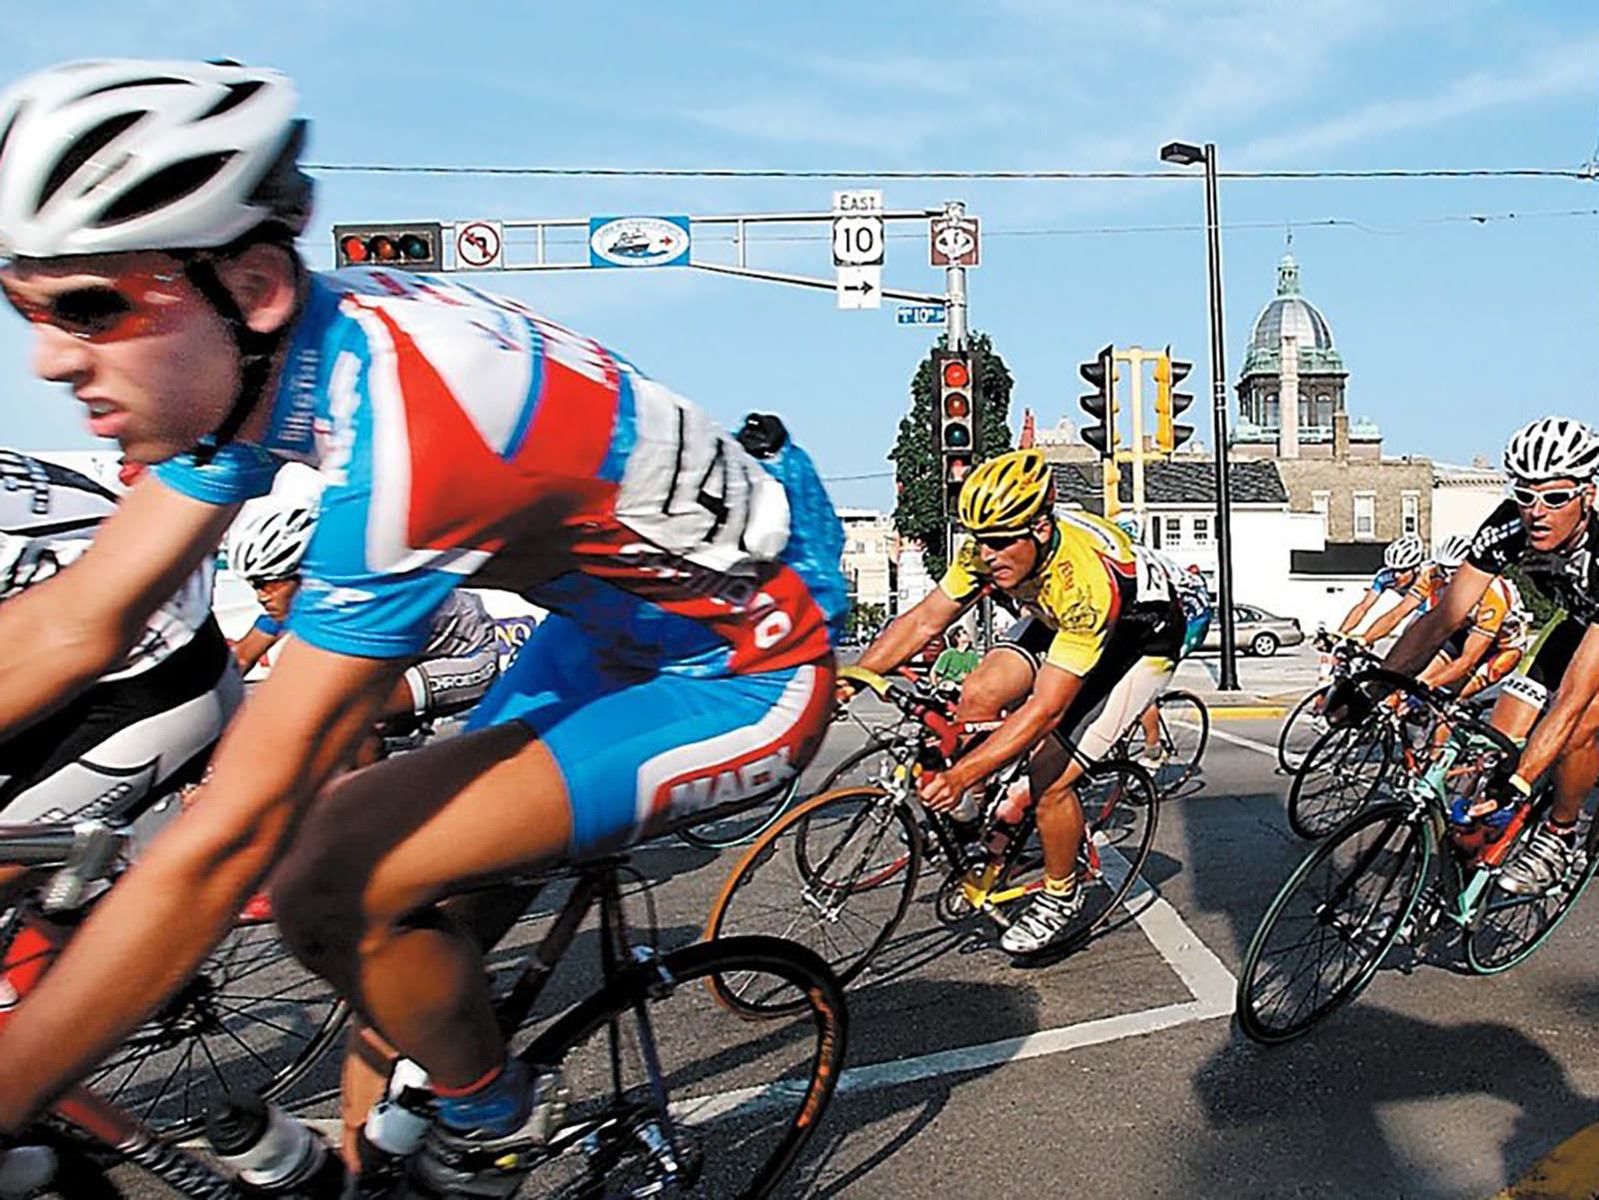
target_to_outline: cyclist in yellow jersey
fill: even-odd
[[[998,591],[1025,610],[1023,616],[965,680],[957,716],[962,722],[1004,719],[991,736],[941,772],[923,773],[917,784],[922,801],[934,810],[953,811],[964,794],[1005,763],[1032,751],[1029,772],[1045,859],[1045,886],[1006,932],[1000,946],[1014,955],[1034,954],[1067,936],[1083,901],[1075,886],[1074,865],[1084,834],[1084,817],[1073,786],[1081,772],[1052,731],[1069,732],[1104,701],[1103,712],[1077,740],[1087,758],[1100,758],[1170,679],[1182,645],[1185,617],[1168,571],[1155,557],[1140,552],[1120,529],[1098,517],[1080,512],[1054,512],[1053,474],[1038,450],[1021,450],[998,456],[977,467],[961,489],[958,515],[973,536],[960,546],[939,586],[889,626],[861,656],[861,667],[890,672],[950,625],[985,592]],[[841,682],[841,700],[852,690]]]

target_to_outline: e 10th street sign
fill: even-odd
[[[946,308],[941,305],[921,305],[909,306],[901,305],[896,310],[896,324],[911,326],[921,326],[942,325],[946,323]]]

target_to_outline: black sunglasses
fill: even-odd
[[[1004,551],[1017,542],[1027,538],[1031,535],[1024,532],[1015,534],[974,536],[974,541],[979,545],[995,551]]]

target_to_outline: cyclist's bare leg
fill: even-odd
[[[1013,708],[1029,693],[1036,673],[1027,655],[1002,647],[998,647],[987,653],[962,683],[956,719],[962,722],[992,721]]]
[[[1576,821],[1581,813],[1584,801],[1599,777],[1599,699],[1595,699],[1583,714],[1554,767],[1555,802],[1549,818],[1564,825]]]
[[[435,1084],[461,1089],[481,1079],[501,1063],[504,1054],[477,945],[436,902],[463,886],[560,861],[571,839],[571,816],[564,780],[549,750],[524,727],[513,723],[444,741],[341,778],[318,799],[274,881],[274,913],[289,945],[305,964],[334,983],[397,1048],[426,1068]]]
[[[342,1152],[350,1169],[358,1171],[357,1137],[373,1105],[383,1097],[398,1051],[358,1017],[350,1025],[341,1082]],[[535,881],[450,897],[440,905],[470,934],[482,954],[487,954],[527,910],[542,887],[542,882]]]
[[[1520,744],[1524,743],[1543,708],[1504,690],[1496,700],[1489,718],[1489,723],[1493,728]]]
[[[1046,876],[1059,880],[1072,877],[1085,833],[1086,822],[1074,784],[1084,770],[1055,737],[1049,736],[1039,745],[1029,763],[1029,777],[1033,794],[1037,799],[1036,823],[1044,854]]]
[[[1157,752],[1159,748],[1159,721],[1157,705],[1151,704],[1144,711],[1140,719],[1146,748],[1151,752]]]

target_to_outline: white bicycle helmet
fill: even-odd
[[[266,224],[279,226],[291,237],[303,230],[310,213],[312,184],[296,163],[307,125],[295,116],[299,99],[292,81],[278,72],[229,64],[176,61],[108,60],[72,63],[37,72],[0,96],[0,245],[10,256],[45,259],[71,255],[151,250],[188,250],[224,247]]]
[[[317,511],[314,507],[298,504],[285,506],[266,506],[234,527],[228,541],[228,558],[231,569],[248,580],[272,580],[285,578],[296,574],[315,527]]]
[[[1418,535],[1406,534],[1392,542],[1384,549],[1384,566],[1397,571],[1407,571],[1420,567],[1425,557],[1425,547]]]
[[[1566,417],[1547,417],[1532,422],[1512,435],[1505,449],[1503,462],[1507,473],[1515,479],[1531,483],[1563,478],[1569,478],[1584,482],[1592,480],[1599,471],[1599,436],[1585,424]]]
[[[1443,568],[1452,570],[1464,564],[1470,551],[1471,539],[1463,535],[1455,534],[1445,539],[1434,554],[1434,561]]]

